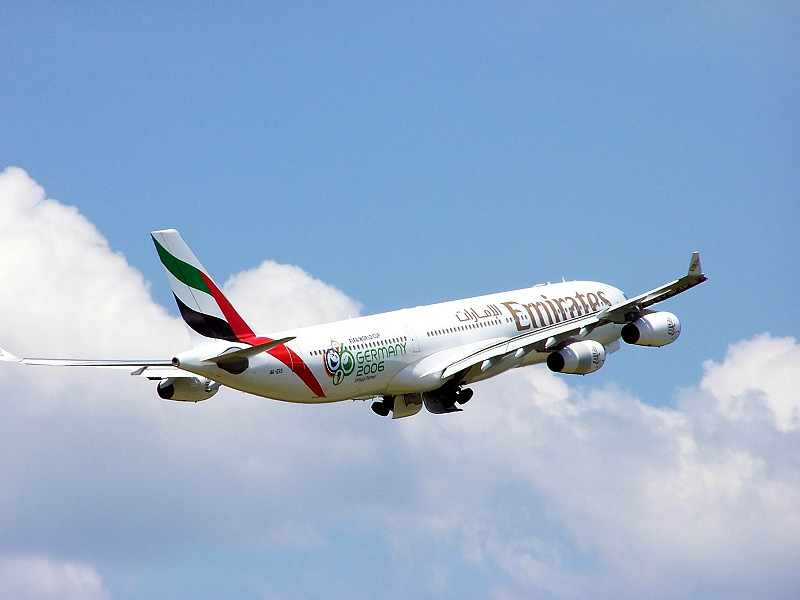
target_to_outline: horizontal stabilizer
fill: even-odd
[[[268,351],[274,348],[282,345],[296,338],[294,337],[287,337],[281,339],[268,342],[233,351],[223,353],[215,357],[204,360],[203,362],[213,363],[217,364],[226,363],[241,359],[246,359]]]

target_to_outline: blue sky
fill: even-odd
[[[709,283],[669,302],[684,324],[680,342],[658,351],[627,347],[590,378],[567,378],[564,398],[593,404],[601,396],[635,399],[637,411],[694,405],[690,399],[707,392],[705,361],[734,365],[729,348],[763,335],[800,337],[797,315],[800,134],[800,10],[791,3],[680,3],[657,6],[509,3],[491,7],[478,3],[231,3],[103,5],[11,2],[0,20],[0,51],[5,85],[0,86],[0,168],[20,167],[60,204],[75,208],[151,286],[153,324],[160,306],[177,314],[147,233],[154,228],[178,227],[219,282],[269,260],[301,267],[308,275],[344,293],[363,314],[509,289],[560,278],[605,280],[633,295],[684,274],[691,251],[700,249]],[[513,578],[501,558],[488,559],[489,538],[537,549],[538,560],[568,580],[602,581],[611,596],[619,596],[611,558],[572,528],[582,511],[548,516],[518,515],[534,538],[515,538],[510,522],[492,523],[479,560],[457,534],[442,535],[431,548],[432,563],[456,562],[453,574],[401,557],[410,548],[419,553],[431,540],[382,525],[373,513],[395,506],[368,487],[374,476],[399,494],[406,477],[425,491],[441,473],[419,481],[405,457],[394,480],[383,480],[392,468],[391,453],[385,463],[336,463],[330,468],[355,490],[339,500],[371,496],[361,509],[333,509],[317,499],[303,505],[317,514],[307,541],[275,542],[273,534],[209,531],[194,536],[178,532],[157,561],[135,535],[85,537],[80,548],[54,541],[59,531],[27,532],[0,546],[0,555],[16,560],[46,557],[52,569],[73,561],[93,570],[113,598],[212,597],[229,588],[242,597],[456,596],[472,588],[506,598],[544,591],[554,597],[582,596],[580,586],[565,589]],[[265,414],[305,428],[304,418],[362,441],[377,458],[385,435],[388,450],[426,456],[412,429],[456,439],[445,421],[424,425],[369,422],[361,405],[324,408],[318,418],[305,407],[261,408]],[[499,479],[484,497],[493,499],[506,485],[552,511],[555,497],[541,478],[519,482]],[[12,309],[6,338],[38,352],[21,314]],[[333,491],[335,481],[315,486],[312,460],[291,481],[309,494]],[[305,310],[321,314],[340,297],[322,287],[318,297],[303,299]],[[214,492],[192,487],[189,468],[170,453],[188,495]],[[425,584],[379,571],[387,563],[391,572],[421,568]],[[126,403],[150,393],[122,377]],[[153,408],[174,426],[183,418],[180,407]],[[108,347],[81,339],[75,351],[95,353]],[[265,404],[233,397],[253,415]],[[208,519],[225,521],[222,507],[211,505]],[[71,334],[53,332],[68,353]],[[9,221],[6,239],[27,228]],[[79,515],[67,510],[64,517],[80,530]],[[64,441],[82,466],[86,456]],[[267,493],[253,484],[248,500]],[[115,336],[125,336],[125,323],[115,323]],[[132,516],[129,529],[148,528]],[[266,295],[282,279],[258,289]],[[119,499],[112,486],[103,498]],[[563,458],[561,450],[536,449]],[[22,293],[5,285],[6,297]]]

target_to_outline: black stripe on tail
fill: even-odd
[[[185,305],[175,294],[173,294],[182,317],[189,327],[202,336],[209,338],[218,339],[234,342],[240,341],[236,336],[228,322],[220,318],[198,312]]]

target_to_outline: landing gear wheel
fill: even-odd
[[[473,390],[469,389],[462,389],[457,393],[456,402],[462,405],[468,402],[472,398],[473,394]]]
[[[375,401],[371,406],[372,410],[378,415],[383,417],[387,417],[391,411],[390,405],[384,401]]]

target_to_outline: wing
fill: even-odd
[[[543,352],[554,348],[564,341],[572,337],[584,337],[599,326],[610,323],[625,323],[633,319],[634,315],[648,307],[681,293],[707,280],[702,271],[699,254],[695,251],[692,255],[687,274],[681,278],[590,315],[579,317],[563,322],[539,328],[533,331],[512,338],[490,343],[478,349],[470,348],[445,351],[442,355],[440,361],[435,361],[424,375],[429,375],[441,371],[443,380],[479,364],[487,369],[507,356],[514,355],[518,358],[532,351]]]
[[[694,251],[691,258],[688,273],[682,278],[630,299],[624,303],[610,307],[604,311],[606,322],[624,323],[630,320],[629,315],[642,310],[652,305],[665,300],[683,292],[707,280],[702,270],[699,253]]]
[[[453,353],[442,357],[448,364],[432,368],[428,370],[426,374],[431,374],[440,370],[443,366],[442,380],[478,364],[486,362],[484,370],[489,368],[504,358],[513,354],[518,358],[532,351],[542,352],[554,348],[570,337],[587,335],[594,329],[605,322],[601,317],[602,312],[551,325],[508,339],[492,343],[455,360],[447,360],[453,358]]]
[[[94,360],[72,359],[34,358],[20,358],[7,351],[0,349],[0,361],[13,362],[22,364],[70,367],[91,367],[129,370],[133,376],[140,376],[153,380],[187,378],[197,378],[194,374],[182,370],[175,366],[171,360]],[[204,362],[215,363],[223,368],[225,364],[252,356],[271,349],[294,339],[294,336],[277,340],[223,353],[209,358]]]
[[[168,377],[181,377],[181,371],[172,365],[171,361],[167,360],[94,360],[72,359],[30,358],[19,358],[7,351],[0,349],[0,360],[4,361],[30,365],[62,366],[71,367],[95,367],[126,370],[130,370],[132,375],[143,376],[153,379],[160,379]]]
[[[172,366],[171,361],[161,360],[94,360],[72,359],[30,358],[19,358],[8,352],[0,349],[0,359],[9,362],[16,362],[21,364],[36,365],[81,367],[98,367],[124,369],[130,369],[136,367],[168,367]]]

